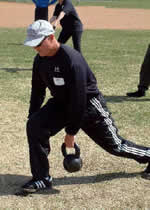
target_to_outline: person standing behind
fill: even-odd
[[[83,25],[72,3],[70,0],[57,0],[59,1],[55,8],[53,15],[50,20],[50,23],[53,24],[54,28],[56,28],[58,23],[60,22],[61,27],[62,25],[62,30],[58,38],[58,42],[62,43],[66,43],[69,38],[72,37],[73,43],[74,48],[78,51],[81,52],[81,38],[83,30]]]
[[[134,92],[131,92],[127,93],[127,96],[130,97],[142,97],[146,95],[146,91],[148,90],[150,83],[150,45],[149,45],[145,54],[144,60],[141,66],[139,82],[138,86],[138,90]]]
[[[48,6],[53,4],[58,0],[32,0],[35,5],[36,5],[35,12],[35,18],[34,16],[35,21],[40,19],[47,20],[48,20]]]

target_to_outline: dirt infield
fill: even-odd
[[[139,9],[117,9],[101,7],[92,7],[90,6],[86,7],[82,7],[78,6],[76,8],[83,23],[85,29],[132,29],[139,30],[150,29],[150,12],[149,10]],[[25,27],[27,26],[33,21],[34,17],[34,8],[35,8],[34,4],[13,3],[1,2],[0,3],[0,27],[7,27],[11,28],[16,27]],[[49,9],[49,16],[51,16],[53,12],[54,6],[50,6]]]

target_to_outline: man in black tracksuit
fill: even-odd
[[[83,30],[83,26],[81,21],[75,9],[70,0],[58,0],[59,2],[56,6],[54,11],[53,16],[50,20],[50,22],[51,24],[52,22],[55,29],[59,21],[62,28],[62,30],[58,38],[58,42],[62,43],[66,43],[69,38],[72,37],[73,43],[74,48],[80,52],[81,52],[81,38]]]
[[[39,189],[43,189],[51,186],[52,179],[49,173],[49,168],[48,155],[50,152],[50,146],[49,139],[64,128],[66,133],[65,140],[66,147],[74,147],[75,136],[81,128],[95,143],[96,143],[112,155],[133,159],[140,163],[149,163],[150,161],[150,148],[138,145],[119,136],[116,127],[104,100],[103,96],[97,86],[96,78],[82,55],[77,51],[65,45],[59,43],[55,38],[53,29],[49,22],[40,20],[35,22],[29,26],[27,38],[25,42],[25,45],[33,47],[38,53],[34,60],[32,80],[32,87],[29,114],[29,119],[27,123],[27,134],[29,146],[31,170],[33,179],[23,186],[23,190],[33,192]],[[46,92],[46,88],[48,88],[52,96],[45,105],[41,107],[45,97]],[[143,174],[145,178],[150,178],[150,163]]]
[[[150,85],[150,44],[147,49],[146,54],[145,54],[143,62],[141,66],[139,82],[138,86],[138,90],[134,92],[131,92],[127,93],[127,96],[130,97],[140,97],[145,96],[146,92],[148,89]]]

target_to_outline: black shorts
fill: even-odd
[[[48,7],[40,8],[36,7],[35,10],[35,21],[41,19],[49,21],[48,20]]]

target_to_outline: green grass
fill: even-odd
[[[115,85],[117,88],[118,84],[117,80],[125,80],[124,82],[128,89],[128,85],[134,86],[131,84],[129,84],[130,80],[130,76],[132,74],[138,78],[139,68],[145,53],[147,45],[149,42],[150,31],[137,31],[95,30],[88,30],[83,33],[83,37],[82,42],[83,53],[97,77],[98,75],[99,84],[103,84],[110,87]],[[4,75],[1,82],[7,82],[9,77],[12,79],[10,81],[11,83],[13,78],[15,81],[18,76],[21,80],[25,78],[30,78],[32,63],[35,52],[32,48],[25,47],[23,44],[25,37],[26,29],[0,29],[0,57],[1,69],[4,69],[5,71],[1,71]],[[104,74],[101,79],[101,75],[104,70],[105,74]],[[111,83],[109,79],[108,79],[111,74]],[[126,88],[120,87],[122,91]],[[72,46],[71,40],[69,43]],[[59,35],[57,31],[56,36]],[[107,94],[107,88],[106,91]]]
[[[82,6],[103,6],[115,8],[135,8],[146,9],[150,9],[150,1],[148,0],[80,0],[80,2],[78,5],[77,0],[72,0],[73,4],[77,6],[77,5]],[[2,0],[7,2],[9,1],[10,2],[19,2],[32,3],[32,1],[30,0]]]
[[[81,5],[87,5],[91,6],[89,5],[98,6],[102,6],[114,8],[138,8],[149,9],[150,7],[150,1],[146,0],[118,0],[100,0],[98,1],[94,0],[96,1],[88,0],[80,0],[82,1],[78,4]]]
[[[0,136],[1,142],[0,165],[0,209],[18,209],[22,210],[27,209],[39,210],[43,209],[50,210],[93,210],[110,209],[114,210],[127,209],[146,209],[150,206],[149,191],[149,181],[144,180],[138,175],[140,171],[144,169],[145,165],[139,165],[135,161],[114,157],[107,153],[96,145],[81,131],[78,134],[76,140],[79,144],[81,149],[81,156],[83,160],[83,168],[81,172],[74,174],[69,174],[65,172],[62,166],[62,155],[60,151],[60,147],[63,140],[64,130],[51,139],[52,152],[49,158],[51,166],[51,173],[54,178],[54,190],[49,192],[35,194],[28,197],[17,197],[13,195],[23,183],[31,176],[29,166],[28,148],[26,136],[26,125],[30,96],[32,68],[33,60],[35,53],[33,49],[22,45],[26,35],[26,29],[5,29],[1,28],[0,31],[0,121]],[[87,30],[83,33],[82,42],[82,52],[96,76],[98,85],[104,96],[121,135],[139,144],[150,145],[149,141],[150,131],[150,114],[149,110],[150,104],[150,94],[148,92],[146,97],[138,99],[126,98],[126,92],[135,90],[138,83],[140,67],[144,57],[145,52],[149,43],[150,31],[144,31],[94,30]],[[67,44],[72,45],[71,40]],[[59,30],[55,35],[58,36]]]

